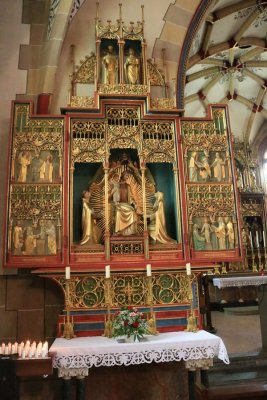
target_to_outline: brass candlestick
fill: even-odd
[[[267,257],[266,250],[265,241],[264,244],[264,269],[266,272],[267,268]]]
[[[111,314],[111,307],[112,303],[110,285],[110,278],[106,278],[105,281],[105,302],[107,306],[107,315],[105,318],[105,326],[103,336],[111,338],[113,335],[112,323]]]
[[[65,282],[65,301],[66,315],[66,319],[64,322],[64,328],[62,337],[66,339],[71,339],[75,337],[74,331],[73,316],[71,320],[70,311],[70,279],[66,279]]]
[[[258,258],[258,271],[260,272],[264,270],[264,267],[262,263],[261,254],[260,249],[258,244],[257,252]]]
[[[253,249],[254,248],[251,248],[252,254],[252,272],[258,272],[257,266],[255,262],[255,255]]]
[[[159,334],[158,333],[156,326],[156,319],[153,304],[153,293],[152,280],[152,276],[147,276],[147,304],[149,305],[150,309],[150,318],[148,319],[149,333],[150,334],[155,335]]]
[[[196,318],[194,309],[193,305],[193,298],[192,283],[189,275],[188,278],[188,288],[189,292],[190,308],[190,312],[187,319],[187,327],[185,330],[185,331],[190,332],[196,332],[198,331],[197,322],[197,318]]]

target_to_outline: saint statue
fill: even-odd
[[[40,181],[52,182],[53,180],[53,167],[52,156],[50,155],[48,155],[44,161],[42,163],[40,167],[40,173],[39,171],[40,177]]]
[[[222,217],[219,217],[218,220],[218,226],[213,226],[214,231],[215,231],[218,242],[218,248],[221,250],[225,250],[226,248],[226,227]]]
[[[226,234],[227,242],[227,248],[230,249],[234,249],[235,243],[235,235],[234,230],[233,223],[229,217],[226,217],[225,220],[227,230]]]
[[[198,224],[194,224],[193,227],[193,241],[194,249],[197,250],[205,250],[205,237],[202,236],[199,231],[200,229],[199,225]]]
[[[20,167],[18,177],[18,182],[25,183],[27,179],[28,166],[31,164],[31,154],[27,151],[23,151],[19,154],[18,159],[18,161],[20,165]]]
[[[205,217],[204,220],[203,227],[202,225],[201,233],[205,233],[204,234],[206,245],[206,250],[212,250],[211,235],[213,231],[213,229],[211,225],[208,217]]]
[[[197,155],[197,153],[196,152],[192,152],[191,156],[189,160],[189,180],[192,182],[197,182],[198,180],[198,167],[196,159]]]
[[[15,255],[20,255],[21,253],[22,248],[24,244],[23,236],[24,232],[24,230],[22,226],[22,222],[21,221],[17,221],[17,223],[14,227],[13,234],[13,251]]]
[[[47,244],[49,254],[56,254],[57,250],[56,230],[54,223],[50,220],[49,219],[46,223]]]
[[[129,56],[126,58],[124,66],[125,69],[126,83],[131,84],[138,84],[139,82],[139,73],[140,65],[139,60],[135,55],[134,49],[130,48],[129,51]]]
[[[205,181],[207,181],[211,176],[211,171],[209,163],[207,154],[204,154],[201,159],[200,164],[199,162],[200,174],[201,178]]]
[[[213,162],[211,166],[213,168],[214,178],[219,182],[225,179],[225,162],[218,152],[216,152],[214,161]]]
[[[102,62],[104,66],[105,70],[105,84],[109,84],[112,85],[116,84],[117,78],[118,65],[118,61],[117,57],[114,53],[112,44],[107,47],[107,54],[103,57]]]
[[[87,190],[83,192],[82,199],[83,204],[82,213],[82,229],[83,233],[81,243],[79,244],[83,245],[87,243],[94,244],[99,243],[101,236],[101,231],[99,227],[97,226],[96,221],[96,216],[94,210],[90,206],[90,202],[91,194],[90,190]]]
[[[164,192],[157,191],[154,196],[155,200],[153,207],[153,214],[149,215],[151,221],[148,226],[149,235],[155,243],[157,242],[165,244],[169,243],[176,243],[176,241],[169,237],[166,228],[165,214],[164,207]]]
[[[115,207],[115,224],[114,233],[124,236],[132,235],[137,233],[137,221],[138,219],[136,209],[136,204],[132,193],[131,188],[128,182],[129,176],[126,170],[122,175],[119,182],[119,187],[117,186],[114,192],[113,188],[113,199]]]
[[[25,248],[25,251],[22,253],[26,255],[31,255],[35,253],[36,247],[36,237],[37,237],[33,232],[33,228],[30,226],[26,228]]]

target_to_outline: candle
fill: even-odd
[[[106,278],[110,278],[110,265],[106,265],[105,270],[105,274]]]
[[[147,276],[150,277],[151,275],[151,264],[147,264],[146,267],[147,272]]]
[[[253,250],[253,247],[252,234],[250,230],[250,235],[249,233],[251,247]]]
[[[190,263],[186,263],[186,273],[187,275],[191,275],[191,264]]]
[[[259,247],[259,240],[258,231],[256,231],[256,245],[258,249]]]
[[[264,249],[266,247],[265,238],[265,233],[263,229],[263,243]]]
[[[70,279],[70,267],[69,266],[65,268],[65,278],[66,280]]]

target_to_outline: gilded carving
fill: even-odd
[[[80,66],[76,66],[77,71],[73,74],[72,78],[72,82],[75,83],[84,83],[93,84],[95,80],[95,76],[96,58],[95,54],[92,53],[90,57],[88,56],[87,55],[86,59],[81,61],[81,65]]]
[[[148,93],[148,86],[146,85],[141,85],[121,84],[99,84],[98,86],[98,90],[99,94],[118,94],[147,95]]]
[[[71,96],[70,107],[77,108],[94,108],[95,106],[95,102],[93,97],[85,96]]]
[[[165,81],[163,73],[159,70],[155,64],[153,64],[151,60],[149,60],[147,61],[148,79],[151,86],[163,86],[165,85]],[[168,100],[173,100],[171,99],[165,99]],[[156,98],[155,101],[157,100]]]
[[[234,194],[232,185],[228,184],[222,185],[209,184],[205,185],[187,185],[187,205],[189,217],[189,220],[191,220],[192,216],[203,216],[207,215],[207,212],[212,214],[216,213],[222,215],[227,216],[232,214],[235,207]]]
[[[110,294],[112,307],[121,307],[130,305],[137,306],[143,306],[147,304],[147,279],[145,275],[141,273],[129,274],[112,274],[110,285],[111,292]],[[188,284],[188,277],[182,273],[166,272],[168,273],[154,273],[152,279],[152,290],[153,296],[152,303],[160,305],[173,304],[188,304],[190,301],[190,292]],[[104,295],[105,281],[104,275],[90,275],[88,276],[72,276],[70,283],[70,309],[76,309],[106,307]],[[65,289],[65,279],[58,277],[54,279]],[[197,287],[194,275],[192,281],[194,289],[197,299]]]
[[[152,98],[151,101],[151,109],[160,110],[167,110],[174,109],[176,106],[175,99],[165,98]]]

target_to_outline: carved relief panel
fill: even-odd
[[[238,208],[236,201],[235,190],[233,178],[233,159],[231,145],[231,137],[228,128],[226,110],[221,107],[212,107],[212,120],[202,121],[181,121],[181,129],[183,137],[183,147],[186,184],[187,207],[190,244],[192,257],[199,259],[209,257],[212,251],[220,255],[220,257],[240,257],[241,249],[239,237]]]
[[[39,118],[30,116],[31,108],[29,103],[15,103],[13,108],[12,131],[9,184],[7,211],[7,227],[5,260],[7,264],[27,264],[35,259],[37,264],[46,262],[52,256],[54,262],[61,262],[63,227],[62,215],[63,205],[63,152],[64,118]]]

